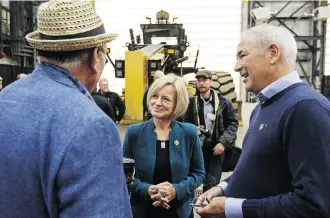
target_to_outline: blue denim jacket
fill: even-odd
[[[1,91],[0,96],[0,203],[0,217],[9,217],[13,218],[24,217],[99,217],[128,218],[132,217],[124,175],[122,161],[122,152],[119,135],[113,122],[89,97],[88,92],[83,93],[81,83],[79,88],[67,75],[64,70],[54,66],[40,64],[28,77],[13,83]]]

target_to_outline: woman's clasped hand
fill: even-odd
[[[162,207],[166,209],[169,209],[170,207],[169,202],[173,200],[175,198],[176,194],[175,188],[174,187],[171,183],[167,182],[165,182],[155,185],[151,185],[148,190],[148,194],[150,198],[154,201],[153,204],[154,207]]]

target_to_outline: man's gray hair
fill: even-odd
[[[254,27],[243,32],[241,36],[241,40],[252,40],[258,47],[262,49],[266,49],[270,46],[274,44],[278,46],[281,52],[283,58],[285,62],[294,68],[295,66],[297,55],[297,45],[295,40],[292,34],[288,30],[283,27],[277,26],[270,24],[261,24],[263,25],[258,25]]]
[[[104,78],[102,78],[99,80],[99,84],[100,86],[101,82],[107,82],[108,84],[108,79]]]
[[[156,77],[157,79],[165,75],[163,71],[159,70],[157,70],[156,72],[155,70],[154,77]]]
[[[22,79],[28,76],[27,74],[22,73],[17,75],[17,80]]]
[[[88,48],[86,49],[81,50],[65,51],[57,51],[59,52],[51,51],[37,50],[38,54],[38,60],[40,63],[40,57],[43,57],[55,61],[63,66],[64,68],[69,69],[73,69],[78,67],[82,65],[87,65],[89,62],[89,60],[93,54],[93,52],[95,48]],[[103,50],[102,46],[97,47],[101,50]]]

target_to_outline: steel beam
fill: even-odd
[[[311,55],[311,59],[303,60],[303,57],[297,55],[297,65],[300,66],[303,77],[305,77],[308,83],[316,89],[316,85],[312,74],[313,71],[317,70],[321,72],[323,77],[325,65],[325,45],[326,25],[326,21],[313,20],[313,17],[309,16],[308,17],[301,15],[302,16],[296,14],[308,6],[309,10],[313,10],[320,6],[327,6],[328,2],[324,0],[320,1],[309,1],[305,0],[300,3],[296,1],[283,2],[279,11],[270,18],[266,23],[274,21],[278,22],[278,26],[282,26],[293,34],[297,42],[303,42],[307,47],[298,48],[299,55],[302,52],[306,53],[306,55]],[[247,25],[249,29],[254,26],[258,23],[251,17],[250,12],[254,8],[267,6],[272,4],[271,1],[256,1],[250,0],[248,2]],[[311,25],[312,32],[310,32],[310,35],[302,34],[296,29],[290,28],[292,23],[295,25],[300,21],[304,22],[302,26],[305,25]],[[294,4],[298,7],[293,9],[289,16],[282,16],[284,9],[287,9],[289,4]],[[321,86],[321,90],[325,90],[324,81]],[[282,1],[272,1],[275,3],[279,3]],[[303,61],[307,61],[306,63],[302,64]]]

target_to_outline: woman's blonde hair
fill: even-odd
[[[174,87],[176,95],[175,97],[176,101],[174,104],[173,118],[175,119],[182,116],[186,113],[187,107],[188,109],[189,99],[187,89],[184,79],[178,76],[172,74],[170,75],[166,75],[161,77],[153,83],[149,89],[147,97],[147,104],[149,108],[149,104],[150,100],[154,94],[158,92],[159,90],[168,85],[172,85]]]

